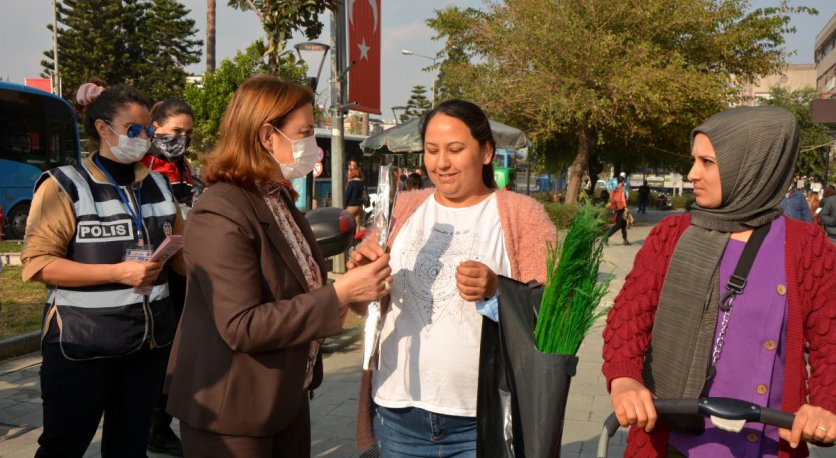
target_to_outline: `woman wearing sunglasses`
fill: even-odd
[[[49,288],[42,329],[42,352],[41,383],[44,427],[36,457],[83,457],[104,413],[104,426],[101,450],[102,457],[145,457],[149,429],[175,327],[175,315],[169,301],[166,273],[162,263],[146,260],[169,234],[181,232],[182,218],[165,177],[150,171],[139,162],[148,150],[153,132],[146,99],[127,85],[104,88],[88,82],[77,91],[77,101],[84,109],[84,127],[90,139],[100,147],[80,164],[50,169],[37,181],[22,254],[24,280],[42,282]],[[172,259],[172,267],[182,272],[182,262],[178,255]]]

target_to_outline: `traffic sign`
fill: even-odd
[[[314,164],[313,175],[314,177],[318,177],[322,174],[323,168],[323,166],[321,162],[316,162],[318,163]]]
[[[324,152],[322,148],[320,147],[318,147],[317,156],[317,161],[318,163],[322,161],[324,158]]]

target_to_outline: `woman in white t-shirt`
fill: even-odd
[[[544,281],[546,270],[546,243],[556,241],[556,230],[540,204],[524,195],[495,189],[492,161],[495,154],[495,143],[487,116],[477,105],[455,99],[442,103],[425,116],[422,131],[424,162],[435,188],[398,194],[393,214],[394,228],[389,240],[393,278],[390,296],[382,301],[389,306],[383,320],[378,371],[365,373],[358,422],[358,444],[362,449],[377,444],[383,457],[414,456],[476,456],[476,405],[482,314],[494,309],[498,274],[524,281]],[[353,253],[349,269],[374,260],[384,252],[372,242],[363,244]]]

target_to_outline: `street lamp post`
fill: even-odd
[[[302,55],[302,51],[311,52],[321,52],[322,55],[316,75],[316,77],[311,77],[308,82],[315,93],[323,66],[330,47],[329,45],[323,43],[310,41],[295,44],[294,46],[301,61],[305,61]]]
[[[394,107],[391,107],[395,121],[395,125],[400,124],[400,119],[396,111],[401,111],[405,112],[408,108],[405,106],[392,106]]]
[[[316,94],[319,78],[330,47],[329,45],[322,43],[309,41],[295,44],[294,47],[296,50],[300,62],[306,62],[302,55],[302,51],[310,52],[314,53],[319,52],[322,54],[317,72],[315,77],[308,77],[308,83],[314,94],[314,98],[316,99]],[[306,206],[309,210],[317,207],[315,198],[316,190],[316,176],[311,174],[310,186]],[[314,100],[314,105],[316,105],[316,100]]]
[[[432,61],[433,63],[432,67],[435,71],[436,67],[436,62],[439,57],[432,57],[418,53],[412,51],[407,49],[404,49],[400,52],[404,55],[412,55],[424,58]],[[436,86],[437,74],[433,76],[432,93],[432,107],[435,108],[436,90]]]

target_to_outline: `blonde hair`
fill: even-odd
[[[223,117],[219,131],[219,143],[210,155],[205,157],[204,176],[206,183],[210,185],[217,182],[224,182],[241,186],[252,186],[257,181],[276,181],[278,164],[270,157],[271,153],[262,145],[259,136],[259,130],[266,122],[281,130],[288,115],[300,107],[314,103],[314,95],[308,87],[270,75],[260,75],[249,78],[238,88]],[[283,180],[279,183],[289,187],[287,180]]]

